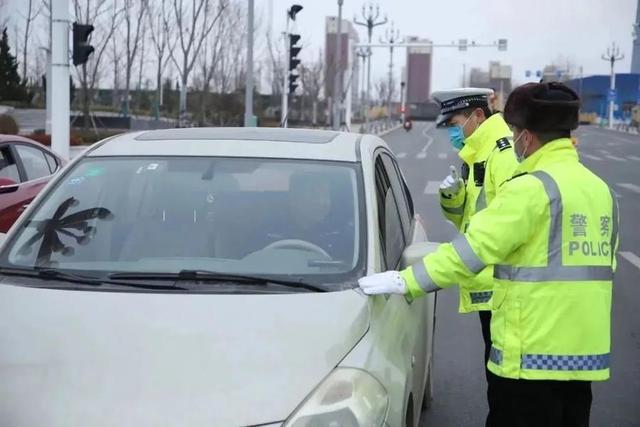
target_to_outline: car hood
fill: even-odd
[[[287,417],[340,361],[367,331],[369,318],[366,298],[352,289],[340,292],[255,295],[210,295],[101,292],[32,288],[2,284],[0,288],[0,421],[13,427],[44,425],[51,427],[74,426],[242,426],[281,421]]]

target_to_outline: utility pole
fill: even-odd
[[[338,0],[338,15],[336,39],[336,51],[335,68],[333,98],[333,121],[332,126],[333,130],[339,130],[340,127],[342,102],[342,83],[343,79],[341,69],[342,45],[342,9],[344,0]]]
[[[248,19],[247,42],[247,65],[245,91],[245,105],[244,126],[246,127],[255,126],[253,110],[253,85],[254,81],[253,74],[253,53],[254,31],[254,0],[248,0]]]
[[[51,116],[52,138],[51,148],[65,159],[69,159],[70,125],[69,70],[69,28],[70,20],[68,0],[52,0],[51,7],[52,24],[51,53],[51,80],[46,84],[51,87],[52,108]]]
[[[383,43],[388,44],[390,53],[389,70],[388,80],[387,103],[387,113],[389,125],[391,122],[391,118],[392,112],[391,105],[392,101],[393,75],[393,59],[394,45],[398,43],[405,43],[404,39],[400,39],[399,30],[395,28],[392,22],[391,27],[386,29],[385,35],[385,39],[381,38],[380,42]]]
[[[403,80],[400,85],[401,87],[401,121],[404,125],[406,118],[405,110],[406,106],[405,99],[405,88],[406,84]]]
[[[617,47],[614,42],[611,47],[607,49],[607,53],[602,55],[602,59],[606,61],[610,62],[611,69],[610,86],[610,91],[608,95],[609,101],[609,129],[613,129],[613,125],[615,102],[616,95],[615,88],[615,71],[614,73],[615,62],[623,59],[624,55],[620,53],[619,47]]]
[[[359,21],[357,17],[354,17],[354,24],[367,27],[368,44],[371,44],[373,31],[375,27],[386,24],[388,21],[386,15],[383,19],[379,20],[380,16],[380,9],[378,5],[375,6],[375,12],[373,3],[369,3],[368,7],[365,5],[362,6],[362,16],[365,21]],[[366,93],[365,116],[365,129],[368,133],[370,120],[369,115],[371,105],[371,98],[370,94],[371,88],[371,60],[372,52],[371,48],[367,48],[367,72]]]

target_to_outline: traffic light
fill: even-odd
[[[94,51],[94,47],[88,44],[89,35],[94,31],[94,26],[89,24],[79,24],[75,21],[73,24],[73,62],[74,66],[81,65],[87,62],[88,58]]]
[[[302,49],[300,46],[296,46],[301,37],[299,34],[289,34],[289,66],[288,70],[289,88],[289,92],[290,94],[294,93],[298,85],[296,81],[299,77],[299,75],[295,73],[296,70],[301,61],[297,57]]]

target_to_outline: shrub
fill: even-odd
[[[19,132],[19,127],[17,123],[13,117],[9,115],[4,114],[0,116],[0,134],[8,134],[17,135]]]
[[[33,133],[27,136],[27,137],[46,146],[51,146],[51,135],[46,134],[42,133]],[[70,146],[77,146],[84,145],[82,138],[76,135],[72,134],[70,137]]]

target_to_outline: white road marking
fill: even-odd
[[[439,189],[441,182],[439,181],[428,181],[426,186],[424,190],[424,194],[437,194],[439,193]]]
[[[403,152],[399,153],[395,156],[399,159],[405,158],[407,155],[407,153],[406,152]]]
[[[612,189],[611,190],[616,198],[617,199],[621,199],[622,197],[619,193]]]
[[[632,191],[636,193],[640,194],[640,186],[630,183],[617,183],[616,185],[622,188],[624,188]]]
[[[631,252],[621,251],[618,253],[637,268],[640,269],[640,257]]]
[[[619,157],[614,155],[610,155],[610,154],[605,156],[606,158],[611,160],[618,161],[626,162],[626,159],[624,158]]]
[[[631,155],[627,157],[629,158],[628,159],[635,161],[640,161],[640,157],[632,155]]]
[[[602,161],[603,159],[597,156],[591,155],[584,152],[580,152],[580,157],[584,157],[593,160],[598,161]]]
[[[422,136],[426,138],[427,139],[427,143],[426,144],[421,151],[417,154],[416,158],[419,159],[425,159],[427,156],[427,152],[429,148],[434,141],[434,138],[427,133],[433,129],[434,125],[432,122],[431,124],[427,125],[422,132]]]
[[[448,155],[446,154],[448,153],[439,153],[438,156],[439,159],[446,159]]]

